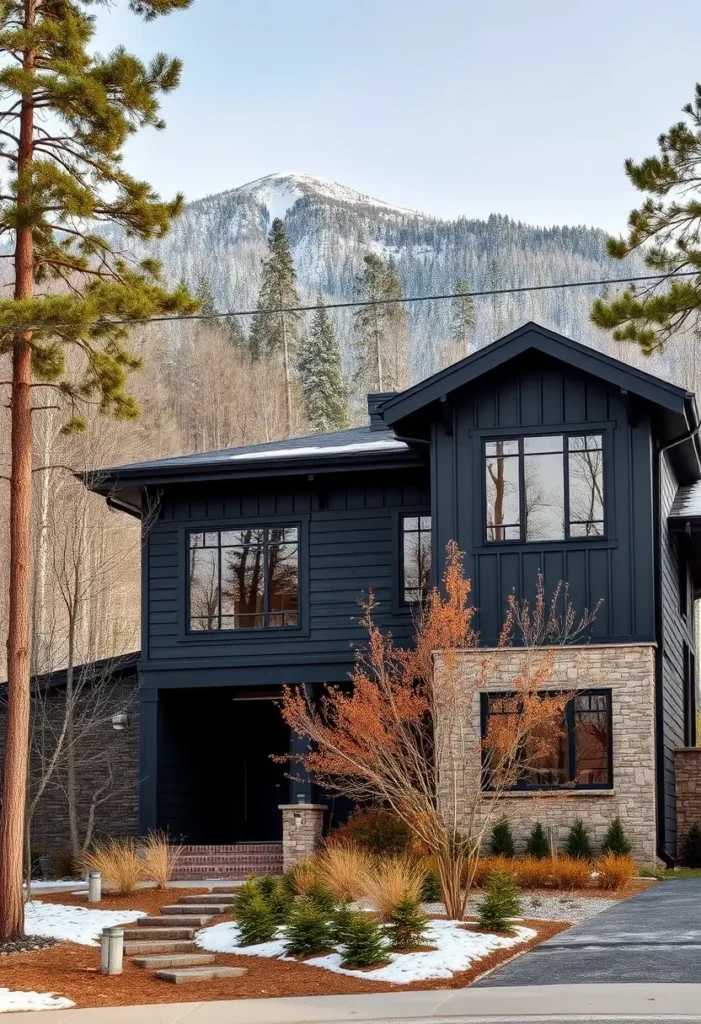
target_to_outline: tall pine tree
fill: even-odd
[[[474,299],[468,295],[457,295],[451,301],[453,339],[457,350],[460,354],[458,358],[464,357],[470,354],[470,345],[476,322]],[[459,278],[456,283],[455,293],[465,293],[470,291],[470,284],[465,278]]]
[[[158,97],[179,85],[181,63],[160,53],[147,65],[120,46],[105,57],[94,51],[95,5],[91,0],[2,0],[0,7],[0,83],[3,144],[0,157],[7,162],[9,180],[0,197],[0,233],[13,242],[14,297],[0,299],[0,354],[11,355],[11,466],[7,724],[0,834],[0,940],[23,934],[22,862],[28,765],[31,645],[30,605],[33,417],[48,405],[66,406],[65,431],[83,428],[80,403],[91,400],[104,414],[127,420],[139,412],[127,389],[127,373],[140,365],[124,344],[129,327],[115,321],[196,310],[196,304],[182,286],[170,292],[160,281],[158,264],[151,259],[138,263],[125,258],[95,226],[115,225],[121,234],[143,240],[163,237],[184,203],[181,195],[165,203],[148,184],[129,175],[121,163],[124,143],[142,127],[163,128]],[[189,6],[191,0],[129,0],[129,9],[148,20]],[[78,353],[81,369],[75,377],[67,370],[67,353]]]
[[[297,366],[300,388],[310,423],[317,431],[338,430],[348,425],[347,400],[347,391],[341,368],[340,352],[331,318],[323,303],[323,296],[317,295],[317,303],[319,307],[315,313],[307,339],[300,349]]]
[[[358,299],[371,304],[358,307],[354,314],[356,334],[356,383],[370,391],[386,391],[401,387],[405,384],[408,376],[408,333],[405,314],[401,302],[387,301],[401,299],[402,293],[401,285],[393,259],[385,262],[377,253],[368,253],[364,258],[364,267],[357,283],[356,292]]]
[[[602,296],[593,303],[591,318],[597,326],[612,331],[615,340],[636,342],[646,354],[663,345],[678,331],[700,333],[701,324],[701,82],[696,85],[694,100],[683,108],[686,119],[675,124],[658,138],[659,153],[636,163],[632,158],[625,161],[626,175],[635,188],[647,197],[628,217],[628,238],[608,238],[607,247],[611,258],[621,260],[638,250],[651,273],[670,274],[692,271],[692,276],[664,282],[655,287],[646,286],[641,293],[631,287],[612,300]]]
[[[220,331],[235,347],[242,347],[245,343],[245,337],[237,317],[212,316],[211,320],[203,321],[213,328]],[[201,313],[211,315],[219,312],[216,305],[210,281],[204,275],[200,275],[195,289],[195,296]]]
[[[253,318],[249,341],[253,358],[260,358],[280,353],[282,357],[286,403],[286,429],[289,437],[292,421],[292,363],[298,342],[298,326],[300,314],[296,312],[284,312],[266,313],[265,310],[298,307],[299,297],[296,287],[296,273],[287,235],[282,220],[274,218],[268,238],[268,250],[262,264],[263,273],[257,312]]]

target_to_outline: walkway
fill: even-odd
[[[551,987],[468,989],[275,999],[256,999],[93,1009],[14,1013],[2,1014],[2,1024],[192,1024],[320,1024],[326,1022],[400,1021],[457,1024],[457,1020],[478,1024],[508,1021],[512,1024],[534,1024],[546,1016],[549,1024],[580,1021],[582,1016],[588,1017],[587,1024],[604,1024],[612,1018],[619,1024],[631,1020],[661,1024],[671,1020],[700,1021],[701,985],[616,985],[556,986]]]
[[[476,987],[609,983],[701,983],[701,878],[666,881],[577,925],[519,957],[482,981]]]

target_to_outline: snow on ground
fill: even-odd
[[[456,921],[434,920],[429,922],[426,944],[435,947],[430,952],[388,953],[389,964],[370,970],[351,970],[341,966],[341,954],[333,953],[304,960],[305,965],[324,968],[333,972],[372,980],[403,984],[431,979],[450,979],[454,973],[463,971],[495,950],[513,947],[534,938],[537,934],[535,930],[522,926],[515,927],[513,936],[500,936],[475,932],[460,926]],[[292,959],[284,956],[284,939],[280,929],[280,937],[270,942],[246,947],[238,946],[238,927],[232,922],[225,922],[200,931],[196,940],[199,947],[210,952],[234,953],[273,958]]]
[[[25,926],[28,934],[54,938],[83,945],[94,946],[99,945],[99,937],[103,928],[129,923],[145,915],[143,911],[109,911],[35,901],[31,901],[25,905]]]
[[[51,993],[39,993],[27,991],[12,991],[6,988],[0,988],[0,1013],[17,1011],[48,1010],[64,1009],[72,1007],[76,1004],[67,998],[55,996]]]
[[[47,890],[52,890],[74,889],[77,887],[83,887],[87,890],[87,883],[80,880],[60,879],[62,880],[32,880],[31,887],[32,891]],[[23,888],[27,888],[26,881]]]

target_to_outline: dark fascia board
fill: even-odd
[[[126,675],[137,675],[141,659],[141,651],[137,650],[124,655],[104,658],[91,663],[86,663],[74,666],[73,672],[75,677],[83,676],[89,671],[94,678],[104,672],[107,672],[116,679]],[[53,688],[65,686],[67,682],[67,669],[60,669],[53,672],[32,677],[32,686],[40,688]],[[0,694],[6,690],[7,682],[0,682]]]
[[[145,486],[157,487],[161,482],[169,485],[196,482],[211,482],[336,473],[407,468],[422,466],[423,462],[413,450],[369,454],[366,452],[340,458],[316,453],[312,456],[298,456],[291,458],[250,460],[236,465],[219,462],[186,466],[162,466],[149,469],[137,467],[133,470],[123,467],[101,471],[99,482],[91,486],[89,473],[85,475],[84,482],[94,491],[107,497],[114,506],[130,512],[134,506],[120,499],[120,488],[127,483],[130,488]]]
[[[472,382],[516,357],[532,349],[539,351],[673,412],[683,415],[689,394],[686,390],[632,367],[618,360],[530,321],[522,327],[383,403],[380,411],[385,424],[393,426],[403,419],[418,412],[454,390]]]

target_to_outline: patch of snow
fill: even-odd
[[[476,932],[460,926],[456,921],[434,920],[429,922],[426,944],[435,948],[425,952],[388,953],[389,963],[373,970],[359,971],[341,967],[341,953],[336,952],[302,961],[307,965],[351,976],[399,984],[404,984],[432,979],[449,979],[456,973],[467,970],[472,964],[498,949],[510,948],[528,941],[536,936],[536,930],[522,926],[515,926],[513,936],[501,936]],[[238,928],[234,922],[225,922],[200,931],[196,940],[199,947],[210,952],[230,953],[271,958],[292,959],[284,956],[284,929],[279,930],[278,937],[270,942],[246,947],[238,946]]]
[[[31,887],[32,891],[36,891],[50,889],[60,890],[65,889],[73,889],[77,886],[84,886],[87,890],[87,883],[80,880],[61,879],[59,880],[32,880]],[[23,888],[27,888],[26,881]]]
[[[283,218],[298,199],[305,195],[355,205],[370,206],[412,215],[415,211],[395,206],[373,198],[341,184],[304,173],[286,172],[279,172],[244,184],[230,192],[248,195],[258,202],[264,203],[270,212],[271,220],[275,217]]]
[[[64,997],[55,996],[51,993],[40,993],[28,991],[12,991],[6,988],[0,988],[0,1013],[17,1011],[50,1010],[65,1009],[75,1006],[74,1002]]]
[[[130,923],[145,915],[143,911],[119,910],[111,911],[33,901],[29,901],[25,907],[25,926],[28,934],[54,938],[89,946],[99,946],[99,936],[103,928]]]
[[[409,447],[405,442],[394,439],[388,439],[371,442],[357,442],[344,445],[322,446],[311,446],[292,448],[269,449],[256,452],[252,452],[229,456],[229,460],[250,460],[262,458],[281,457],[296,457],[309,455],[332,454],[339,454],[353,452],[369,452],[377,450],[405,450]]]

